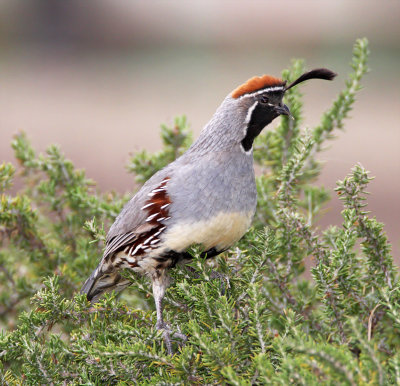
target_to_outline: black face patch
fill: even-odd
[[[270,123],[274,119],[280,115],[275,111],[274,107],[269,104],[258,101],[258,102],[252,113],[248,126],[247,130],[246,135],[241,142],[243,149],[247,152],[252,148],[254,140],[260,133],[264,127]]]

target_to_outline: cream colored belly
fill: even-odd
[[[252,221],[253,213],[221,213],[209,220],[192,223],[184,223],[172,226],[164,235],[164,243],[163,247],[173,251],[180,252],[186,249],[193,244],[199,244],[203,245],[205,251],[215,247],[218,250],[223,250],[228,248],[242,237],[249,227]]]

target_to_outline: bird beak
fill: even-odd
[[[275,111],[280,115],[284,115],[291,116],[290,111],[287,105],[283,104],[282,106],[275,106]]]

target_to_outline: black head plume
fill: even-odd
[[[302,75],[297,79],[285,88],[284,91],[285,91],[291,88],[300,83],[310,79],[318,79],[333,80],[333,79],[337,74],[330,70],[325,68],[318,68],[320,69],[315,69],[307,72]]]

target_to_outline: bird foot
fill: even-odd
[[[167,350],[168,354],[171,355],[173,354],[172,347],[172,339],[176,338],[182,341],[184,345],[184,343],[188,340],[187,336],[180,331],[179,327],[178,326],[178,331],[174,331],[165,323],[164,322],[160,323],[157,322],[156,326],[157,330],[162,330],[162,333],[163,337]]]

